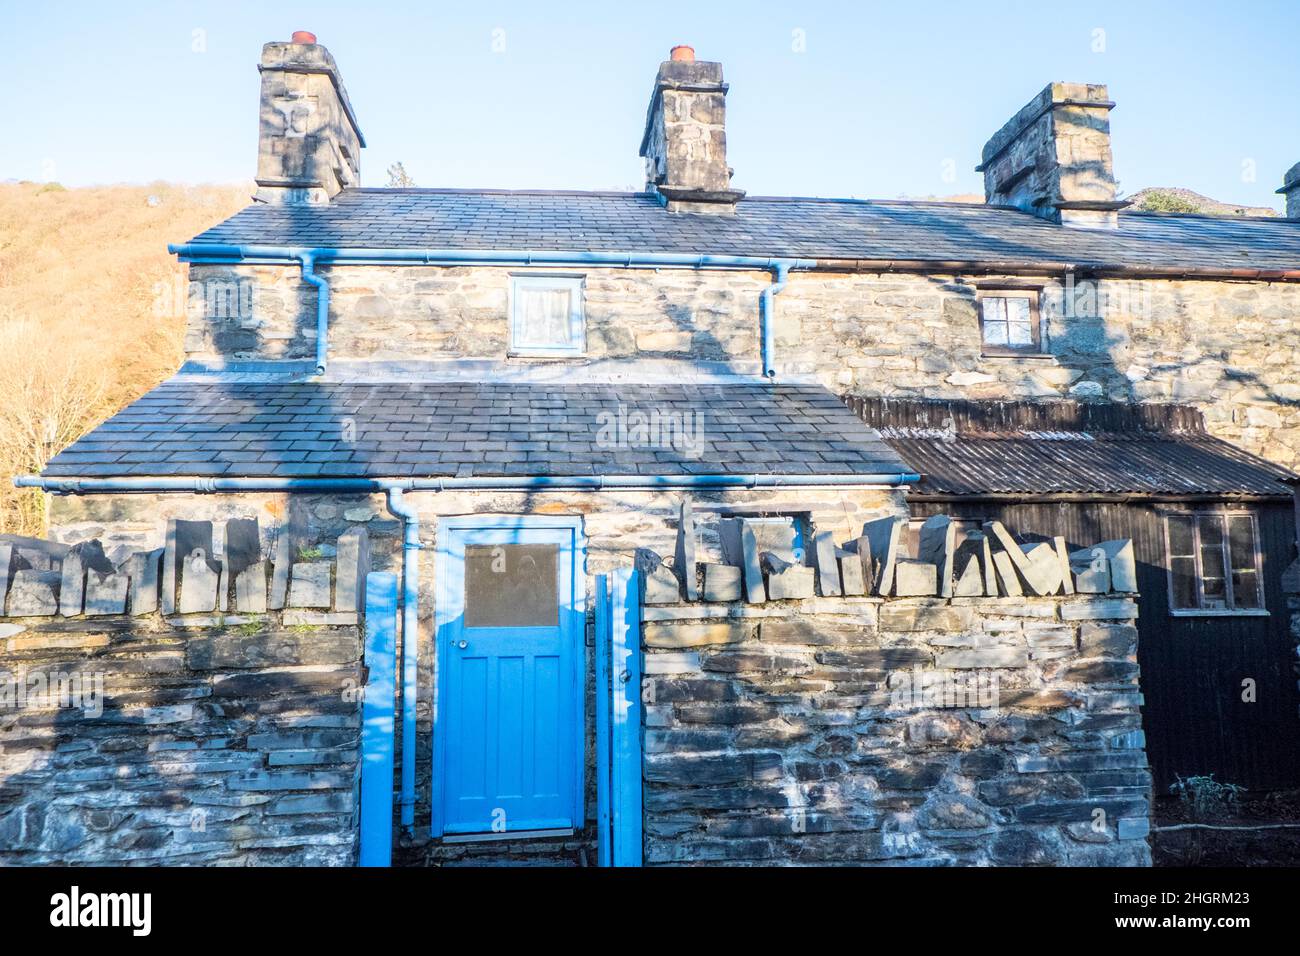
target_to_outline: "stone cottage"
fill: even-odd
[[[263,47],[256,202],[172,251],[188,264],[192,290],[182,371],[18,483],[50,491],[53,543],[11,541],[7,578],[10,655],[126,655],[129,670],[186,713],[126,724],[155,745],[232,750],[211,772],[248,800],[214,800],[231,818],[207,841],[70,796],[66,814],[33,804],[53,783],[29,770],[31,799],[0,817],[21,861],[60,858],[350,862],[360,814],[350,782],[365,758],[359,702],[294,712],[338,683],[386,674],[397,686],[391,846],[399,863],[542,859],[630,862],[1148,863],[1149,775],[1141,723],[1132,545],[988,522],[971,529],[934,514],[907,544],[908,491],[923,476],[841,399],[851,397],[1193,404],[1213,434],[1280,477],[1300,456],[1295,368],[1300,236],[1296,221],[1123,214],[1111,170],[1106,87],[1051,83],[984,147],[986,205],[751,197],[731,184],[722,68],[679,46],[654,76],[642,143],[647,188],[639,193],[360,188],[362,133],[334,58],[308,33]],[[401,576],[397,669],[361,653],[365,564]],[[121,625],[101,642],[96,614],[155,614],[168,650],[130,644],[148,629]],[[1204,596],[1211,531],[1199,530],[1189,573]],[[47,728],[4,747],[46,749],[69,735]],[[96,767],[106,759],[101,733],[85,734]],[[93,604],[111,586],[128,596]]]

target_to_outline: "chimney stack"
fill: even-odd
[[[655,193],[671,212],[688,212],[731,216],[744,192],[730,188],[731,171],[726,160],[725,101],[727,90],[720,63],[696,61],[691,46],[675,46],[670,53],[670,59],[660,64],[649,106],[640,152],[646,163],[646,190]]]
[[[1284,185],[1275,192],[1286,196],[1286,217],[1292,219],[1300,219],[1300,162],[1287,171],[1284,177]]]
[[[259,66],[261,82],[256,200],[271,203],[327,203],[343,189],[359,184],[360,150],[365,144],[336,64],[328,50],[308,31],[297,31],[290,42],[274,42],[264,45]]]
[[[1116,200],[1116,185],[1113,173],[1108,114],[1115,104],[1109,100],[1105,85],[1051,83],[1013,117],[985,144],[977,171],[984,172],[986,203],[1009,205],[1062,224],[1088,228],[1117,228],[1119,210],[1130,203]]]

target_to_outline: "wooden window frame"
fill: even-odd
[[[1044,351],[1040,307],[1041,287],[1009,285],[977,287],[976,297],[981,344],[981,355],[985,357],[1042,357],[1049,354]],[[984,302],[990,298],[1003,299],[1012,298],[1027,299],[1029,303],[1032,341],[1028,346],[1022,347],[990,345],[986,339]]]
[[[580,358],[586,355],[585,276],[571,273],[510,273],[509,278],[507,317],[508,327],[508,357],[533,358],[554,358],[559,359]],[[567,289],[573,297],[576,315],[571,315],[571,320],[576,324],[575,345],[553,346],[517,345],[517,332],[520,321],[516,313],[519,298],[518,291],[520,287],[547,287]]]
[[[1200,509],[1196,510],[1162,510],[1160,514],[1163,529],[1168,608],[1169,615],[1176,617],[1259,617],[1270,616],[1266,604],[1260,544],[1258,515],[1254,511],[1237,509],[1232,510]],[[1192,556],[1195,560],[1195,586],[1199,608],[1180,608],[1175,606],[1174,583],[1169,523],[1170,518],[1191,518],[1194,537]],[[1235,517],[1244,517],[1251,521],[1253,569],[1255,577],[1259,608],[1236,608],[1228,520]],[[1200,518],[1215,517],[1225,522],[1222,545],[1224,568],[1224,587],[1225,601],[1230,606],[1223,608],[1204,608],[1203,574]]]

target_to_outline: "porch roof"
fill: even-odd
[[[751,474],[778,475],[906,474],[908,470],[899,456],[825,388],[810,384],[555,384],[551,383],[243,381],[212,375],[179,375],[159,386],[56,455],[42,473],[48,477],[197,476],[250,477],[383,477]]]
[[[1286,482],[1294,473],[1207,433],[1202,413],[1193,407],[1163,404],[1132,405],[1055,402],[1050,403],[853,399],[853,407],[922,478],[912,493],[961,496],[1070,494],[1079,495],[1149,495],[1167,497],[1291,496]]]

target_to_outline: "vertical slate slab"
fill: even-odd
[[[729,518],[719,523],[720,542],[725,563],[741,568],[746,600],[751,603],[765,603],[766,594],[760,562],[757,540],[752,526],[742,518]],[[782,555],[787,561],[792,558]]]
[[[293,536],[287,525],[280,527],[275,544],[272,575],[267,607],[272,610],[279,610],[284,608],[286,604],[293,553]]]
[[[997,578],[1001,596],[1012,597],[1018,597],[1024,594],[1012,558],[1004,549],[993,553],[993,560],[997,573]]]
[[[1099,547],[1076,550],[1070,556],[1072,568],[1075,578],[1074,584],[1077,592],[1083,594],[1092,594],[1107,593],[1111,587],[1111,577],[1108,559],[1105,550]]]
[[[165,549],[157,549],[149,552],[139,552],[130,556],[126,563],[127,572],[130,583],[129,588],[130,614],[138,616],[158,611],[159,601],[160,569]]]
[[[111,574],[116,570],[104,553],[101,542],[96,539],[73,546],[64,557],[59,594],[59,609],[62,616],[74,616],[83,613],[87,572],[92,570],[104,574]]]
[[[196,549],[201,550],[205,558],[213,554],[213,525],[211,521],[195,521],[183,519],[169,520],[163,564],[161,609],[164,614],[176,613],[177,589],[184,571],[183,564]],[[214,584],[213,594],[215,599],[216,589]],[[219,567],[214,565],[214,569],[219,571]]]
[[[1100,542],[1096,547],[1104,551],[1108,559],[1111,590],[1130,593],[1137,593],[1136,563],[1132,541],[1127,539]]]
[[[120,615],[125,614],[129,582],[129,577],[125,569],[111,573],[102,573],[89,568],[86,574],[86,583],[84,613],[89,616]]]
[[[356,528],[338,537],[336,552],[335,611],[360,611],[365,605],[365,590],[367,577],[370,572],[370,554],[369,535],[365,528]]]
[[[1052,540],[1053,547],[1056,553],[1059,572],[1062,579],[1063,594],[1072,596],[1075,592],[1073,582],[1073,576],[1070,565],[1069,556],[1066,540],[1063,536],[1055,536]]]
[[[814,549],[818,585],[822,596],[833,597],[842,595],[842,585],[834,540],[831,531],[820,531],[815,534]]]
[[[1021,545],[1000,521],[990,521],[983,524],[985,534],[999,544],[1015,569],[1024,579],[1034,593],[1041,595],[1051,594],[1052,589],[1051,585],[1055,570],[1055,556],[1052,557],[1050,565],[1041,557],[1042,551],[1036,552],[1036,556],[1031,559]],[[1001,562],[998,566],[1001,573]]]
[[[744,562],[742,570],[747,602],[752,603],[766,603],[766,593],[764,581],[760,565],[756,539],[753,530],[748,522],[742,520],[740,524],[741,544]]]
[[[742,574],[740,568],[731,565],[705,564],[703,568],[704,583],[703,588],[703,597],[707,603],[740,601],[742,593]]]
[[[202,548],[195,547],[181,563],[180,599],[177,606],[180,614],[210,613],[216,610],[218,605],[218,590],[221,574],[221,566],[210,558]]]
[[[267,609],[267,581],[266,577],[267,561],[255,563],[241,571],[235,578],[235,610],[241,613],[265,613]]]
[[[880,596],[888,596],[892,591],[897,553],[903,525],[903,519],[893,516],[866,522],[863,529],[863,536],[866,540],[877,572],[874,589]]]
[[[261,545],[257,518],[235,518],[227,521],[225,528],[225,547],[224,551],[231,580],[236,579],[245,570],[262,560]]]
[[[295,562],[292,567],[288,603],[291,608],[329,608],[331,604],[331,578],[332,566],[330,562]]]
[[[947,515],[936,515],[927,519],[920,527],[917,558],[921,561],[934,564],[937,569],[938,596],[952,597],[954,560],[956,547],[956,526]]]
[[[966,559],[955,585],[954,596],[961,597],[978,597],[984,595],[984,585],[980,571],[981,563],[979,556],[971,553]]]
[[[689,499],[683,497],[679,512],[679,521],[674,560],[675,567],[684,584],[686,601],[693,601],[699,600],[698,570],[696,564],[696,539],[692,508]]]
[[[15,572],[9,591],[8,600],[8,615],[12,617],[49,616],[58,613],[59,608],[58,595],[61,578],[61,571],[43,571],[32,569],[23,569]]]
[[[867,578],[864,574],[862,561],[857,553],[836,548],[836,557],[840,568],[841,580],[844,596],[861,596],[867,593]]]
[[[12,545],[5,543],[0,543],[0,616],[4,613],[14,555]]]
[[[178,559],[176,546],[177,540],[177,519],[168,519],[167,528],[164,546],[164,555],[162,568],[160,609],[162,614],[173,614],[175,610]]]
[[[218,574],[217,599],[216,610],[224,613],[227,607],[229,590],[231,582],[228,573],[228,567],[225,556],[225,530],[226,526],[224,522],[216,522],[213,526],[213,546],[209,554],[210,561],[216,565]]]

